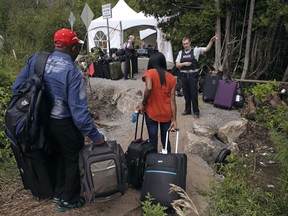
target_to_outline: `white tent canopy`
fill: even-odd
[[[137,13],[132,9],[128,6],[124,0],[119,0],[117,4],[112,8],[112,18],[108,19],[109,23],[110,48],[124,48],[123,46],[124,40],[129,40],[123,38],[123,31],[130,28],[138,26],[149,27],[157,32],[157,49],[165,55],[167,62],[173,62],[173,58],[172,49],[170,42],[166,41],[163,33],[157,26],[158,22],[155,18],[150,16],[146,17],[142,12]],[[99,46],[105,49],[107,45],[107,34],[108,36],[107,27],[107,20],[101,16],[90,23],[88,30],[88,42],[89,50],[95,46]]]

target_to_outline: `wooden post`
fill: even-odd
[[[288,84],[288,82],[278,81],[264,80],[256,80],[242,79],[232,79],[239,82],[243,82],[258,83],[270,83],[277,82],[281,84]]]

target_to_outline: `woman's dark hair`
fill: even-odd
[[[161,84],[162,85],[166,84],[165,73],[166,70],[167,72],[167,65],[165,57],[161,52],[154,52],[150,57],[148,63],[147,70],[152,69],[152,68],[157,70],[157,72],[158,72]]]

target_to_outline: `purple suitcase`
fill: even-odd
[[[226,80],[219,80],[215,96],[214,101],[214,106],[217,107],[227,109],[229,110],[232,109],[233,103],[235,99],[235,96],[237,87],[237,83],[236,81]]]

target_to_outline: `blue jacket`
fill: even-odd
[[[84,75],[80,69],[76,67],[70,55],[55,50],[48,58],[43,77],[45,92],[50,96],[52,103],[52,109],[50,117],[56,119],[62,119],[72,117],[75,124],[82,133],[85,136],[89,137],[92,142],[98,142],[102,137],[102,136],[97,129],[91,116],[88,110],[88,104],[86,92],[86,83]],[[34,71],[34,67],[38,53],[36,53],[29,58],[25,66],[16,79],[13,85],[13,94],[19,89],[21,85]]]

